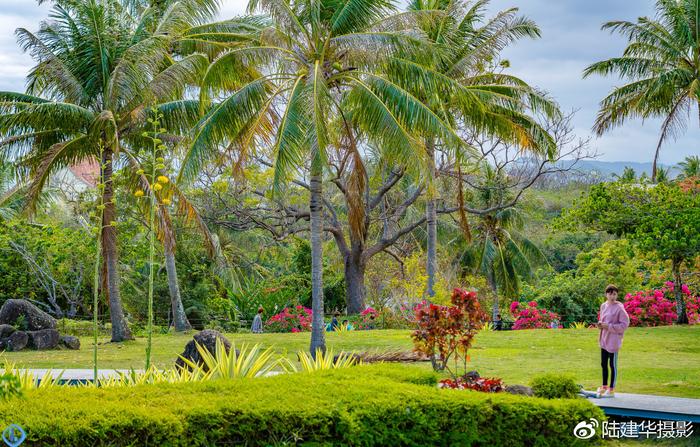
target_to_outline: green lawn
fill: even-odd
[[[528,383],[531,376],[546,372],[562,372],[574,374],[579,382],[588,388],[594,388],[600,383],[599,350],[597,343],[597,330],[537,330],[480,333],[470,354],[472,367],[483,375],[502,377],[507,384]],[[618,390],[622,392],[643,393],[700,398],[700,326],[685,327],[631,328],[627,331],[619,360]],[[332,333],[327,334],[328,345],[335,350],[362,351],[411,350],[410,331],[382,331],[357,331],[344,334]],[[4,357],[24,367],[64,369],[65,368],[92,368],[92,338],[81,338],[82,346],[80,351],[58,350],[54,351],[6,353]],[[146,338],[139,338],[135,341],[119,344],[108,343],[106,338],[99,347],[99,368],[143,368]],[[246,343],[259,343],[266,346],[273,344],[278,352],[290,354],[296,351],[308,348],[309,333],[295,334],[228,334],[227,337],[237,344]],[[170,366],[192,335],[159,335],[154,338],[153,362],[160,367]]]

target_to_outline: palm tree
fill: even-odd
[[[494,71],[492,67],[503,49],[523,37],[538,38],[541,33],[534,22],[518,15],[518,8],[513,8],[501,11],[488,21],[483,18],[491,0],[464,1],[460,0],[411,0],[408,10],[422,13],[419,17],[420,28],[434,48],[423,60],[395,59],[394,65],[403,82],[414,86],[413,91],[443,119],[456,127],[463,127],[472,132],[483,132],[507,142],[519,142],[523,149],[553,155],[555,148],[554,142],[544,129],[527,115],[528,110],[532,112],[543,111],[546,117],[558,114],[557,107],[534,89],[518,78]],[[427,221],[427,295],[434,296],[437,242],[437,199],[430,196],[426,205]],[[444,143],[431,134],[425,142],[431,166],[435,171],[435,151]],[[416,81],[427,75],[439,81],[438,94],[431,96],[425,94],[428,90]],[[468,228],[465,221],[463,227]]]
[[[615,74],[629,82],[614,89],[601,103],[594,130],[601,135],[620,125],[630,118],[663,118],[660,135],[654,156],[651,181],[656,182],[658,160],[661,146],[668,137],[677,137],[686,127],[686,117],[700,100],[700,5],[697,0],[656,0],[656,18],[641,17],[636,22],[624,21],[612,21],[603,25],[603,29],[619,34],[627,38],[628,44],[621,56],[598,62],[585,69],[584,78],[596,74],[606,76]]]
[[[499,311],[499,293],[508,298],[515,298],[520,294],[521,278],[533,278],[535,265],[546,264],[546,257],[533,242],[528,239],[520,232],[525,224],[519,208],[511,207],[480,216],[478,221],[474,225],[474,238],[463,254],[461,262],[464,266],[484,275],[494,295],[494,301],[492,311],[494,321]],[[477,192],[477,200],[487,208],[495,207],[510,200],[506,178],[487,164],[483,168],[484,179]]]
[[[201,11],[195,8],[206,0],[169,1],[164,8],[143,8],[126,0],[54,0],[49,22],[43,22],[37,34],[21,29],[17,31],[20,44],[38,62],[29,75],[27,93],[0,92],[0,134],[6,137],[2,149],[30,171],[29,204],[31,211],[47,180],[56,170],[87,159],[99,159],[100,167],[102,203],[99,207],[102,223],[101,240],[112,326],[112,341],[117,342],[133,338],[127,324],[120,299],[115,205],[113,180],[114,158],[123,148],[144,146],[141,134],[147,113],[147,106],[155,104],[173,129],[188,111],[187,101],[177,100],[185,86],[196,81],[208,61],[204,55],[194,54],[176,60],[169,55],[178,38],[201,19]]]
[[[636,172],[633,167],[625,166],[623,170],[622,174],[618,174],[614,173],[612,177],[623,183],[635,183],[638,181]]]
[[[683,162],[678,165],[681,170],[680,178],[683,179],[694,177],[700,178],[700,156],[695,155],[691,156],[687,156]]]
[[[656,183],[658,184],[667,183],[670,181],[670,168],[658,168],[657,173]]]
[[[392,14],[395,0],[322,0],[300,1],[278,0],[252,0],[248,6],[249,12],[262,12],[270,18],[257,35],[257,42],[222,54],[210,66],[205,76],[201,104],[206,107],[212,96],[226,94],[223,100],[213,104],[194,131],[192,143],[182,165],[181,179],[194,179],[204,165],[220,154],[219,145],[235,149],[240,161],[256,146],[269,147],[274,159],[274,187],[279,194],[287,180],[308,164],[310,238],[312,251],[312,292],[313,326],[310,350],[312,354],[325,347],[322,275],[323,177],[329,144],[346,138],[358,174],[354,183],[356,197],[364,197],[363,166],[355,135],[356,128],[392,150],[397,159],[412,160],[423,148],[418,133],[439,135],[445,141],[458,140],[449,126],[415,97],[381,74],[387,59],[401,48],[420,44],[412,34],[395,31],[404,21]]]

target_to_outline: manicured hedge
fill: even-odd
[[[307,374],[303,373],[265,378],[205,382],[193,384],[146,385],[136,387],[92,389],[72,387],[28,392],[22,397],[0,402],[0,428],[15,422],[27,430],[27,445],[93,446],[98,445],[201,446],[222,445],[264,445],[306,443],[318,445],[359,445],[534,446],[591,445],[592,440],[578,441],[572,434],[575,424],[593,417],[602,420],[602,412],[584,399],[550,400],[504,394],[488,394],[471,391],[437,389],[435,375],[415,367],[393,365],[376,365]]]

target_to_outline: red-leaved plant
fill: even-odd
[[[501,378],[473,378],[466,376],[462,376],[455,379],[444,379],[440,381],[438,386],[441,388],[458,389],[467,389],[484,392],[500,392],[504,390],[504,385]]]
[[[416,307],[415,316],[418,327],[413,333],[414,350],[429,357],[435,371],[448,371],[456,381],[458,364],[462,363],[465,372],[468,359],[468,351],[472,344],[474,337],[482,326],[485,316],[481,309],[476,292],[459,289],[454,289],[451,298],[452,306],[445,306],[425,303]],[[454,370],[450,369],[449,364],[452,359],[454,366]]]

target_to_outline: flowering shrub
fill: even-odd
[[[535,301],[531,301],[526,305],[516,301],[510,304],[510,311],[515,319],[513,326],[513,330],[524,329],[541,329],[552,328],[553,324],[558,328],[564,327],[560,323],[560,318],[558,314],[544,309],[540,309]]]
[[[630,326],[653,326],[672,325],[677,318],[677,314],[674,293],[675,286],[673,282],[666,282],[662,288],[648,291],[639,291],[633,294],[627,294],[625,297],[624,306],[630,318]],[[700,324],[700,297],[694,297],[686,284],[682,284],[681,289],[686,305],[686,311],[688,316],[689,324]]]
[[[266,329],[270,332],[297,332],[310,331],[312,320],[312,310],[308,308],[299,305],[293,308],[286,308],[281,312],[269,318],[266,323]]]
[[[447,370],[456,379],[456,371],[449,370],[449,360],[454,357],[454,365],[458,364],[460,357],[466,370],[467,354],[472,344],[473,339],[481,327],[485,316],[481,309],[476,293],[455,288],[451,296],[452,306],[445,306],[425,303],[416,307],[415,313],[418,329],[413,332],[414,351],[427,355],[431,360],[433,368],[438,371]]]
[[[504,385],[501,378],[473,378],[466,376],[462,376],[455,379],[444,379],[440,381],[438,385],[440,388],[459,389],[469,389],[484,392],[500,392],[504,390]]]

